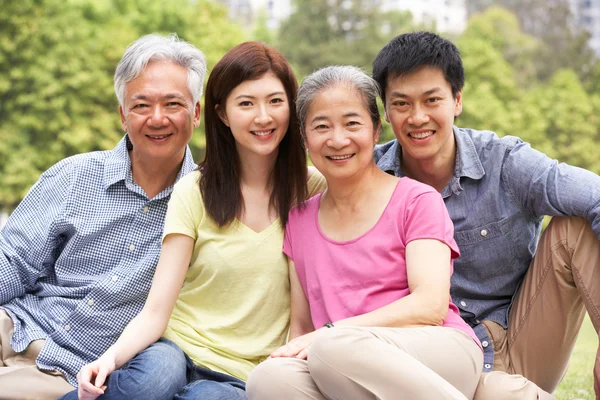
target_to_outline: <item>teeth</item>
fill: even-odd
[[[328,156],[333,160],[342,160],[347,159],[353,156],[351,153],[350,155],[336,156]]]
[[[410,133],[410,136],[417,139],[423,139],[428,137],[432,135],[433,133],[433,131],[426,131],[428,132],[414,133]]]
[[[157,139],[162,139],[167,137],[171,135],[169,134],[165,135],[158,136],[148,135],[150,138]]]
[[[273,130],[269,130],[267,131],[253,131],[253,133],[257,136],[266,136],[273,132]]]

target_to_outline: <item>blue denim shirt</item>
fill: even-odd
[[[544,216],[582,216],[590,223],[596,235],[600,238],[600,177],[594,173],[553,160],[516,137],[510,136],[499,138],[495,133],[453,127],[457,150],[454,174],[441,193],[455,226],[455,239],[462,255],[454,263],[454,272],[451,283],[451,295],[464,320],[472,326],[484,347],[484,372],[492,371],[494,356],[493,345],[481,323],[485,319],[492,320],[507,328],[508,314],[512,300],[535,254]],[[374,159],[380,169],[401,177],[401,148],[397,140],[375,147]]]

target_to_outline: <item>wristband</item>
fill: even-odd
[[[325,327],[330,328],[334,328],[334,327],[333,323],[329,322],[327,322],[322,326]]]

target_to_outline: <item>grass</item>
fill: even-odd
[[[569,400],[573,399],[594,400],[595,396],[593,388],[593,378],[592,374],[595,357],[598,346],[598,338],[595,332],[589,316],[586,316],[573,352],[567,373],[559,386],[553,394],[559,400]]]

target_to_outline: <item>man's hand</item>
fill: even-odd
[[[104,356],[95,361],[82,367],[77,376],[78,384],[78,398],[81,400],[93,400],[103,394],[107,387],[104,383],[105,383],[107,376],[115,370],[115,360],[110,357]]]
[[[313,341],[316,336],[320,333],[322,329],[328,329],[326,328],[322,328],[294,339],[289,342],[275,351],[270,355],[271,358],[282,357],[305,359],[307,358],[307,354],[308,348]]]

